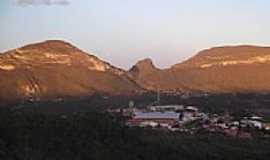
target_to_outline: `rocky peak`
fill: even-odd
[[[149,58],[146,59],[144,59],[139,61],[128,71],[128,75],[130,76],[138,82],[136,83],[141,83],[138,81],[140,81],[139,79],[157,72],[160,70],[156,68],[153,63],[151,59]],[[144,86],[144,84],[141,84],[141,86]]]
[[[150,58],[146,58],[146,59],[141,60],[136,63],[131,69],[132,70],[136,68],[136,69],[141,70],[151,70],[156,69],[155,65],[154,65],[152,60]]]

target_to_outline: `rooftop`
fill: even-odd
[[[135,113],[134,119],[178,119],[180,114],[181,113],[171,112],[135,112],[134,115]]]

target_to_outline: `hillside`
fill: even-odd
[[[135,82],[125,75],[125,71],[115,67],[106,62],[103,61],[93,55],[86,53],[66,42],[62,41],[45,41],[45,42],[28,45],[17,49],[11,50],[0,55],[0,82],[0,102],[4,102],[30,100],[49,100],[70,97],[83,97],[90,96],[96,93],[114,95],[126,95],[133,94],[141,89],[137,86]]]
[[[155,90],[158,88],[164,91],[174,91],[176,90],[186,92],[207,92],[214,93],[257,92],[270,92],[270,47],[244,46],[230,46],[228,47],[218,47],[201,51],[195,56],[184,62],[174,65],[170,69],[148,71],[145,75],[145,70],[150,70],[146,68],[144,69],[141,66],[140,72],[136,72],[136,75],[131,69],[130,73],[138,83],[142,84],[146,88]],[[132,68],[136,67],[136,65]]]

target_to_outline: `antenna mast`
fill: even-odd
[[[157,103],[159,106],[160,102],[160,88],[158,86],[157,91]]]

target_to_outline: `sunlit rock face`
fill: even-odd
[[[1,66],[0,64],[0,68],[1,70],[10,71],[14,70],[16,67],[14,65],[8,64],[2,64]]]
[[[188,60],[182,63],[177,64],[173,66],[174,68],[191,67],[205,68],[214,67],[223,67],[235,65],[256,64],[266,64],[270,63],[270,48],[268,47],[246,46],[230,46],[226,47],[218,47],[205,50],[204,50],[200,52],[195,56]]]
[[[130,72],[138,83],[142,84],[146,88],[154,90],[160,89],[164,91],[198,92],[228,93],[235,92],[270,92],[270,47],[244,46],[229,46],[227,47],[219,47],[203,50],[193,57],[181,63],[174,65],[170,68],[161,70],[152,70],[150,66],[144,65],[145,67],[140,66],[140,69],[135,72],[131,70]]]
[[[85,52],[64,41],[57,41],[53,40],[29,45],[0,54],[0,101],[18,101],[31,99],[32,100],[42,100],[53,99],[61,97],[81,97],[90,96],[96,93],[116,95],[126,95],[133,94],[141,89],[137,84],[126,75],[124,70],[115,67],[91,54]]]
[[[254,64],[256,63],[260,64],[269,63],[270,61],[270,53],[269,55],[259,56],[257,56],[246,58],[241,59],[237,60],[221,60],[216,62],[210,63],[200,64],[199,67],[201,68],[205,68],[217,66],[224,66],[224,67],[232,65],[250,64]],[[211,60],[211,57],[210,58]]]

